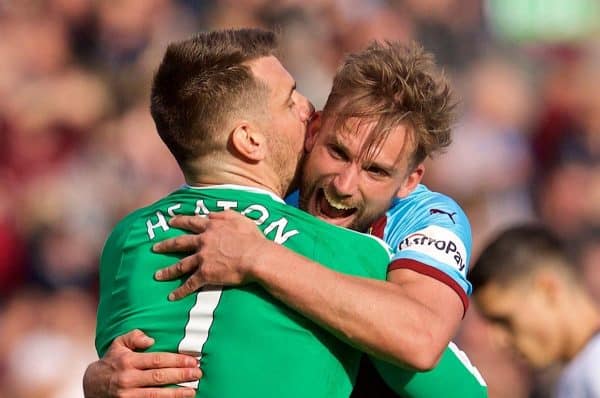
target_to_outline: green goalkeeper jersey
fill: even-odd
[[[348,274],[384,280],[391,255],[384,243],[376,238],[328,224],[284,203],[274,195],[262,190],[229,185],[201,188],[184,187],[153,204],[129,215],[116,226],[105,245],[100,265],[100,300],[98,310],[96,346],[101,357],[114,338],[135,328],[141,329],[156,340],[151,350],[187,353],[201,358],[203,377],[197,385],[197,397],[231,398],[246,397],[349,397],[357,370],[361,353],[270,296],[256,283],[237,288],[206,288],[179,301],[169,302],[166,296],[183,281],[158,282],[153,277],[154,272],[177,261],[178,255],[154,253],[151,248],[154,243],[184,233],[168,226],[168,219],[176,214],[206,214],[227,209],[235,210],[254,220],[266,237],[332,269]]]

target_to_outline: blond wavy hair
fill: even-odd
[[[414,42],[406,46],[399,42],[383,42],[374,42],[364,51],[349,55],[336,74],[331,92],[324,108],[324,118],[334,117],[336,131],[347,126],[348,119],[357,117],[360,123],[374,123],[374,127],[370,131],[366,146],[367,156],[373,156],[391,131],[403,123],[408,127],[415,145],[411,160],[411,168],[422,162],[427,157],[451,144],[451,128],[455,118],[456,102],[446,76],[435,63],[433,55]]]

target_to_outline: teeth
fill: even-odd
[[[334,208],[340,210],[348,210],[353,208],[354,207],[347,206],[342,203],[336,201],[328,196],[327,191],[323,190],[325,198],[330,205]]]

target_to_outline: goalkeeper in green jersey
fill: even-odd
[[[278,201],[288,190],[295,176],[296,164],[302,154],[305,128],[312,111],[311,106],[296,90],[292,79],[273,55],[272,35],[253,30],[204,33],[194,39],[170,46],[155,79],[152,100],[152,111],[159,133],[180,164],[188,185],[156,203],[131,215],[119,224],[107,242],[102,260],[97,349],[104,354],[113,338],[135,327],[141,328],[157,339],[152,349],[186,353],[200,357],[204,376],[194,390],[136,391],[157,396],[348,396],[356,373],[360,351],[335,339],[334,335],[376,356],[419,369],[433,367],[441,352],[425,363],[404,358],[405,352],[386,352],[388,341],[355,341],[318,317],[311,317],[334,333],[329,334],[276,300],[254,283],[239,289],[206,288],[182,301],[169,302],[166,295],[179,284],[152,281],[152,272],[173,262],[175,257],[150,253],[156,241],[182,233],[169,227],[169,219],[178,214],[206,214],[221,210],[235,209],[253,220],[267,237],[343,274],[370,278],[356,278],[360,283],[386,279],[388,253],[379,241],[323,223]],[[399,189],[409,192],[418,184],[423,169],[419,167],[407,176],[400,169],[414,166],[398,160],[405,149],[415,146],[404,126],[391,125],[386,132],[400,130],[400,146],[396,140],[389,147],[397,149],[383,154],[386,167],[371,171],[375,179],[392,173]],[[144,385],[168,383],[172,374],[161,372],[121,374],[119,380],[136,379]],[[368,143],[371,164],[379,165],[382,145],[387,143],[388,136],[373,134]],[[118,396],[123,392],[100,388],[98,394],[88,382],[97,378],[89,371],[86,380],[86,396]],[[152,355],[149,366],[171,368],[181,357]],[[434,377],[423,383],[452,382],[453,377],[435,379],[436,369],[413,377]],[[399,337],[404,325],[382,324],[382,332],[394,330]],[[445,357],[458,358],[447,348],[440,364],[446,363]],[[485,388],[477,383],[474,392],[485,395]],[[107,352],[114,358],[119,348],[112,348]],[[149,373],[159,380],[143,380]],[[409,329],[426,328],[432,325],[418,325]],[[396,367],[399,375],[407,371]],[[167,361],[159,365],[151,360]]]

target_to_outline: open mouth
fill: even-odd
[[[330,197],[323,188],[318,190],[316,198],[317,208],[318,214],[322,215],[330,219],[342,219],[347,218],[351,216],[358,211],[356,207],[351,207]]]

